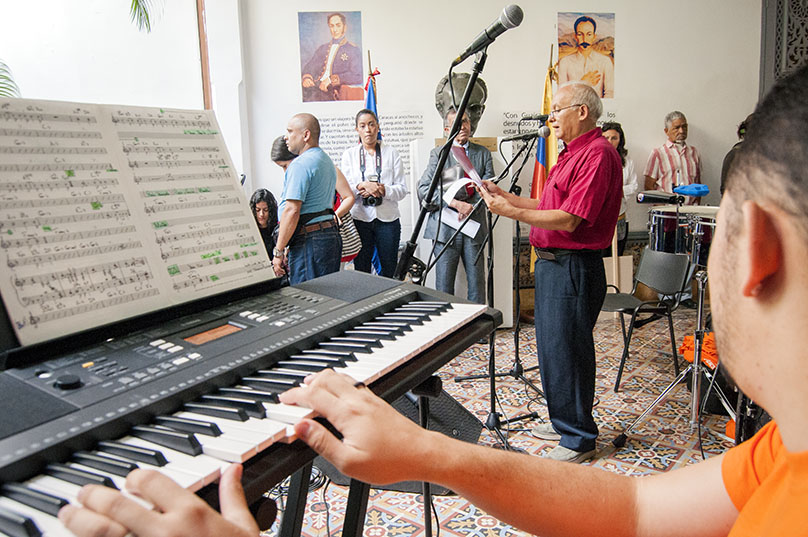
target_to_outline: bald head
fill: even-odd
[[[288,150],[297,155],[298,155],[310,148],[318,147],[319,143],[320,129],[319,122],[316,117],[308,113],[300,113],[293,116],[289,121],[287,127],[287,133],[285,137]]]

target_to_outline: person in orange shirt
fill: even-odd
[[[775,418],[751,439],[719,456],[666,473],[639,479],[572,464],[472,445],[417,427],[367,389],[330,370],[308,378],[305,386],[280,395],[283,402],[309,406],[328,419],[342,435],[341,441],[318,422],[306,419],[295,425],[296,434],[343,472],[370,484],[419,479],[447,486],[490,514],[527,531],[545,536],[635,535],[658,536],[808,536],[808,344],[806,325],[808,297],[808,242],[804,239],[808,230],[808,140],[803,133],[808,120],[808,65],[782,80],[759,105],[749,125],[745,141],[733,164],[719,214],[709,264],[714,328],[721,359],[744,392]],[[142,469],[131,472],[126,488],[157,506],[152,511],[106,487],[86,486],[77,497],[84,507],[64,506],[58,517],[78,536],[123,537],[129,529],[137,535],[256,536],[258,529],[247,508],[239,483],[241,471],[237,464],[224,473],[220,485],[221,515],[162,475]]]

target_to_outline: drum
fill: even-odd
[[[706,266],[707,258],[712,237],[712,231],[715,225],[718,207],[712,206],[687,206],[679,207],[678,214],[676,205],[653,206],[649,211],[649,246],[653,250],[694,255],[694,249],[698,248],[697,256],[698,264]]]

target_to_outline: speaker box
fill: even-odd
[[[439,432],[466,442],[477,443],[484,425],[479,420],[446,392],[442,390],[438,397],[429,399],[429,418],[428,429]],[[399,413],[419,424],[418,398],[408,393],[391,404]],[[313,463],[322,471],[337,485],[348,486],[351,479],[340,472],[324,458],[318,456]],[[380,485],[370,484],[373,488],[413,493],[422,493],[422,482],[412,481],[405,481],[386,485]],[[434,484],[430,484],[432,495],[443,495],[454,494],[451,490]]]

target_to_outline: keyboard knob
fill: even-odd
[[[83,384],[80,377],[76,375],[70,374],[65,374],[60,376],[55,380],[54,385],[57,388],[64,390],[69,390],[76,389],[82,386]]]

